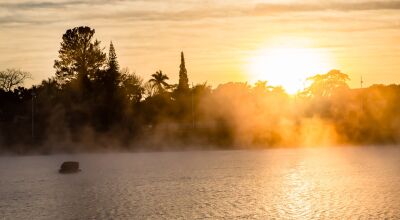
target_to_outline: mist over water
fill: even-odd
[[[295,94],[288,94],[284,87],[274,86],[267,81],[258,81],[253,85],[246,82],[227,82],[213,88],[206,82],[194,84],[186,67],[191,59],[185,60],[184,51],[180,51],[179,82],[169,81],[169,76],[161,70],[157,70],[147,82],[139,74],[120,67],[114,44],[110,42],[108,54],[94,36],[96,30],[86,26],[80,26],[68,30],[63,34],[58,55],[58,59],[54,61],[55,76],[29,88],[22,87],[24,79],[28,78],[30,73],[15,69],[7,69],[0,72],[0,153],[37,154],[118,151],[151,151],[201,149],[240,149],[300,146],[355,145],[395,145],[400,143],[400,115],[398,109],[400,98],[400,85],[375,85],[358,89],[350,88],[347,83],[350,79],[348,74],[335,69],[308,77],[302,90]]]
[[[0,50],[4,56],[0,58],[0,219],[370,219],[400,219],[400,84],[387,84],[398,82],[400,65],[394,61],[400,52],[393,30],[399,31],[400,2],[385,0],[354,3],[308,3],[296,2],[276,3],[212,1],[97,1],[65,1],[4,3],[0,2]]]
[[[90,154],[15,157],[2,156],[0,160],[0,215],[4,219],[107,219],[115,218],[138,219],[220,219],[224,218],[233,219],[241,218],[260,219],[351,219],[355,217],[365,219],[400,219],[400,213],[400,149],[387,147],[366,148],[313,148],[225,151],[206,151],[138,153]],[[82,172],[70,175],[61,175],[56,171],[64,160],[80,160]]]

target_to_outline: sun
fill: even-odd
[[[267,80],[269,85],[277,86],[281,86],[290,94],[294,94],[304,89],[307,78],[316,74],[328,72],[333,66],[330,57],[328,53],[317,48],[270,48],[258,51],[254,57],[250,58],[247,64],[247,71],[249,75],[249,79],[252,83],[258,80]]]

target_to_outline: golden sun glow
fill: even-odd
[[[261,50],[253,57],[248,62],[247,71],[249,75],[249,80],[253,82],[260,80],[267,80],[269,85],[277,86],[281,86],[290,94],[294,94],[300,90],[304,89],[307,78],[313,75],[327,72],[334,67],[328,53],[315,48],[271,48],[269,49]]]

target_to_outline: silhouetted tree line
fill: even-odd
[[[183,51],[179,71],[179,84],[171,84],[167,75],[160,70],[151,75],[151,79],[147,83],[135,73],[120,68],[113,42],[110,43],[108,56],[94,37],[95,30],[88,27],[77,27],[66,31],[62,38],[58,58],[54,63],[55,76],[29,88],[22,87],[23,81],[30,77],[29,73],[15,69],[0,70],[0,141],[1,151],[9,151],[22,153],[39,151],[44,153],[118,149],[162,150],[169,148],[182,149],[194,147],[207,148],[223,148],[345,144],[395,144],[400,142],[400,113],[397,109],[400,102],[400,85],[376,85],[363,89],[350,89],[347,85],[348,75],[336,70],[309,78],[310,86],[294,96],[288,95],[283,88],[270,86],[266,81],[260,81],[252,85],[245,83],[228,83],[220,85],[214,89],[205,83],[190,86]]]

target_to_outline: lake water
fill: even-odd
[[[400,219],[400,148],[364,148],[277,149],[253,151],[209,151],[146,153],[82,154],[76,155],[31,156],[0,156],[0,219],[273,219]],[[58,173],[59,165],[66,160],[80,160],[82,173],[62,175]]]

